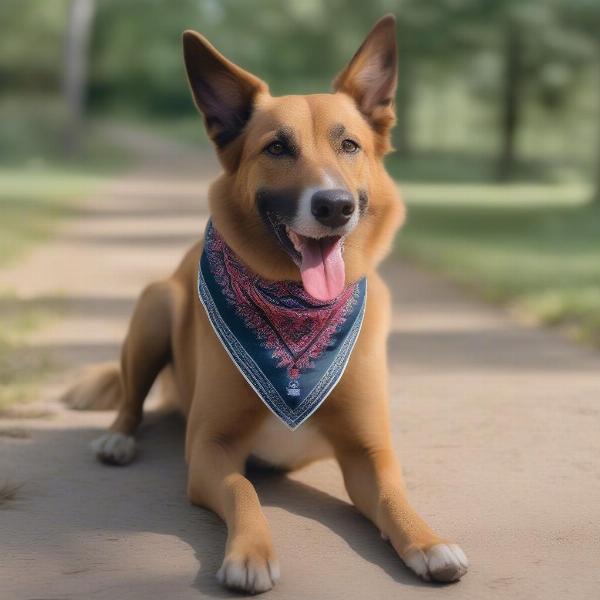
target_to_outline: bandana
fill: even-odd
[[[217,336],[235,365],[268,408],[291,429],[295,429],[313,414],[337,384],[343,374],[359,334],[365,310],[367,282],[366,277],[347,287],[337,299],[325,302],[312,298],[299,283],[292,281],[267,281],[251,271],[240,261],[209,221],[206,229],[204,250],[200,260],[198,276],[198,289],[199,297]]]

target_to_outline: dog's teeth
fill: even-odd
[[[295,232],[290,228],[286,225],[286,233],[292,244],[297,252],[301,253],[302,247],[301,237]]]

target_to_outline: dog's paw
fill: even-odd
[[[91,447],[98,459],[102,462],[113,465],[125,465],[131,462],[134,458],[136,454],[136,444],[134,438],[121,433],[111,432],[107,432],[92,442]]]
[[[434,581],[447,583],[457,581],[468,571],[468,560],[462,549],[457,544],[449,544],[441,543],[433,546],[427,549],[418,549],[411,552],[403,560],[406,565],[425,581]]]
[[[265,592],[271,589],[279,579],[280,575],[280,571],[278,563],[274,558],[266,559],[256,556],[226,556],[221,567],[217,573],[217,578],[220,583],[226,587],[236,590],[254,594]]]

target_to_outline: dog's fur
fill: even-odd
[[[224,585],[252,592],[269,590],[280,575],[268,525],[251,482],[243,474],[249,457],[291,470],[331,454],[339,462],[350,498],[391,543],[404,563],[425,580],[456,581],[467,571],[467,561],[461,549],[433,532],[407,501],[399,465],[393,453],[388,420],[388,375],[386,344],[390,318],[389,292],[376,270],[403,219],[404,210],[395,185],[384,169],[383,156],[389,151],[397,66],[394,18],[388,15],[376,24],[344,71],[335,79],[333,94],[272,97],[265,83],[224,58],[201,35],[188,30],[184,35],[184,54],[192,92],[225,171],[210,188],[210,210],[215,227],[248,267],[268,280],[300,279],[298,268],[265,218],[275,211],[280,222],[324,236],[302,203],[317,189],[343,188],[358,206],[348,225],[340,230],[345,237],[344,258],[347,283],[366,275],[369,285],[367,309],[360,335],[343,378],[319,410],[298,431],[289,431],[275,419],[239,373],[218,340],[195,293],[197,269],[202,243],[195,244],[170,278],[147,286],[139,299],[123,346],[121,368],[104,367],[69,392],[72,405],[118,405],[118,415],[109,432],[93,444],[99,458],[107,462],[125,465],[135,454],[134,434],[142,416],[142,405],[151,386],[161,372],[187,418],[186,455],[189,466],[188,493],[192,502],[215,511],[227,523],[228,535],[224,561],[217,575]]]

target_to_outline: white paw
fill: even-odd
[[[468,570],[468,560],[462,549],[457,544],[438,544],[426,550],[416,550],[409,554],[404,560],[406,565],[425,581],[451,582],[459,580]]]
[[[280,575],[280,569],[277,561],[272,559],[268,560],[247,558],[244,560],[240,560],[226,557],[216,576],[219,582],[226,587],[255,594],[265,592],[271,589],[279,579]]]
[[[99,460],[106,463],[114,465],[125,465],[131,462],[135,456],[136,452],[136,444],[134,438],[121,433],[111,432],[107,432],[92,442],[91,447]]]

